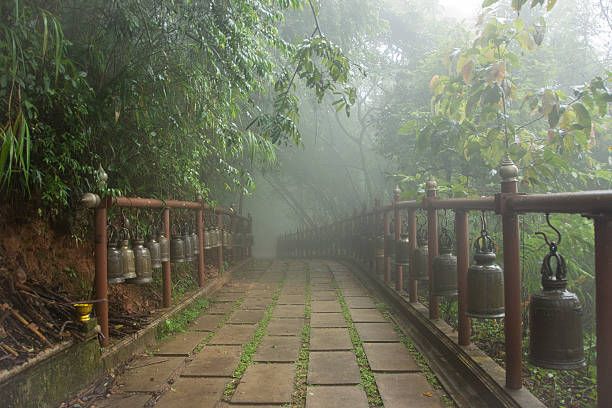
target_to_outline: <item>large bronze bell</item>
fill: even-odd
[[[196,229],[192,224],[191,233],[192,250],[193,256],[194,258],[198,258],[200,252],[199,249],[199,237],[197,233],[196,234]]]
[[[385,253],[385,242],[384,235],[380,234],[376,236],[375,241],[375,257],[377,261],[378,262],[382,262],[382,259],[384,259]]]
[[[173,263],[185,263],[185,243],[181,235],[177,232],[173,232],[172,240],[171,238],[170,243],[170,258]]]
[[[428,255],[428,249],[426,229],[424,224],[420,224],[417,233],[417,246],[414,247],[412,261],[409,270],[409,279],[425,281],[429,280],[428,263],[429,256]]]
[[[545,234],[541,233],[549,246],[550,251],[543,260],[541,269],[543,290],[531,295],[529,306],[529,326],[530,334],[529,355],[528,359],[534,365],[550,369],[574,369],[582,367],[585,362],[583,344],[582,317],[582,307],[576,295],[566,290],[567,280],[567,266],[563,257],[557,252],[561,237],[559,233],[550,223],[547,216],[547,222],[557,233],[559,237],[559,242],[549,242]],[[553,271],[552,260],[556,264]]]
[[[457,258],[452,253],[452,243],[447,231],[444,231],[440,239],[440,254],[434,258],[432,269],[433,269],[432,294],[435,296],[456,296],[458,292],[457,285]]]
[[[134,244],[135,267],[136,277],[127,281],[130,283],[145,284],[152,281],[152,274],[151,255],[149,249],[144,246],[144,240],[137,234]]]
[[[467,272],[467,316],[478,318],[499,318],[504,317],[504,290],[503,271],[501,267],[495,263],[496,256],[493,251],[494,245],[486,229],[486,222],[482,216],[483,227],[481,231],[481,235],[474,244],[475,251],[474,258],[475,263],[470,266]]]
[[[109,284],[124,282],[121,252],[117,248],[118,233],[116,227],[109,225],[107,230],[111,237],[108,239],[107,256],[107,279]]]
[[[396,249],[396,264],[403,266],[408,266],[410,261],[410,246],[409,235],[406,233],[402,233],[400,238],[397,242]]]
[[[184,242],[185,252],[184,250],[185,256],[185,262],[192,262],[193,260],[193,245],[191,237],[187,223],[185,223],[184,226],[182,238]]]
[[[206,229],[203,234],[204,244],[204,249],[207,250],[211,249],[212,248],[211,239],[211,231],[208,229]]]
[[[129,230],[125,227],[121,229],[119,234],[120,236],[119,250],[121,255],[122,265],[122,275],[124,279],[131,279],[136,277],[135,266],[135,258],[133,250],[129,248]],[[123,236],[121,237],[122,232]]]
[[[149,239],[144,246],[149,249],[151,260],[151,267],[154,269],[158,269],[162,267],[161,260],[161,248],[160,243],[156,241],[154,235],[151,235]]]
[[[215,227],[211,234],[211,246],[214,248],[221,246],[221,233],[218,227]]]
[[[169,240],[165,235],[164,231],[160,231],[158,235],[158,240],[160,247],[160,262],[169,262],[170,260],[170,244]]]

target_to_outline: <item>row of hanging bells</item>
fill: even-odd
[[[152,271],[153,267],[161,267],[162,245],[152,238],[145,244],[144,239],[140,229],[138,229],[131,249],[129,246],[130,240],[130,233],[128,227],[123,227],[119,229],[113,225],[109,225],[107,229],[108,233],[107,264],[107,278],[109,283],[120,283],[124,282],[142,284],[152,282]]]

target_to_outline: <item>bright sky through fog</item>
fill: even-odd
[[[439,4],[443,7],[446,16],[454,18],[458,21],[465,20],[473,20],[477,15],[479,11],[483,1],[481,0],[439,0]]]

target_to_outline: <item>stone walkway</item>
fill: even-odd
[[[439,407],[443,405],[391,323],[379,311],[367,290],[347,268],[333,261],[277,260],[273,261],[255,261],[249,269],[234,279],[217,294],[214,301],[186,331],[170,337],[156,349],[133,360],[126,371],[118,377],[109,398],[97,403],[96,407],[176,407],[180,408],[265,407],[293,406],[310,408],[333,407],[367,408],[383,405],[387,408],[404,407]]]

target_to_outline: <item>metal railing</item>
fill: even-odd
[[[303,229],[282,235],[278,240],[278,254],[285,256],[350,256],[364,261],[382,275],[386,284],[392,283],[391,251],[384,245],[384,262],[371,251],[366,254],[351,244],[365,227],[373,240],[376,231],[384,231],[385,238],[393,232],[396,243],[400,238],[402,223],[402,211],[407,212],[407,231],[411,258],[414,251],[417,237],[417,210],[427,211],[429,294],[429,319],[439,319],[439,299],[432,292],[432,267],[434,259],[438,254],[438,210],[453,210],[457,256],[458,322],[458,344],[464,346],[469,345],[471,328],[467,310],[467,273],[470,263],[468,217],[470,211],[493,211],[502,218],[505,311],[504,328],[505,338],[506,388],[519,390],[522,385],[522,331],[519,214],[532,213],[563,213],[580,214],[594,221],[597,377],[598,404],[602,407],[612,406],[612,295],[612,190],[545,194],[524,194],[518,192],[518,169],[507,156],[498,172],[502,176],[501,191],[494,196],[475,198],[456,198],[446,199],[437,197],[437,183],[431,178],[426,184],[426,195],[421,201],[400,201],[400,190],[395,189],[393,204],[381,207],[377,201],[374,208],[322,227]],[[395,289],[403,290],[404,271],[402,265],[395,264]],[[407,285],[410,303],[417,302],[418,280],[410,280]],[[390,231],[393,217],[394,232]]]

